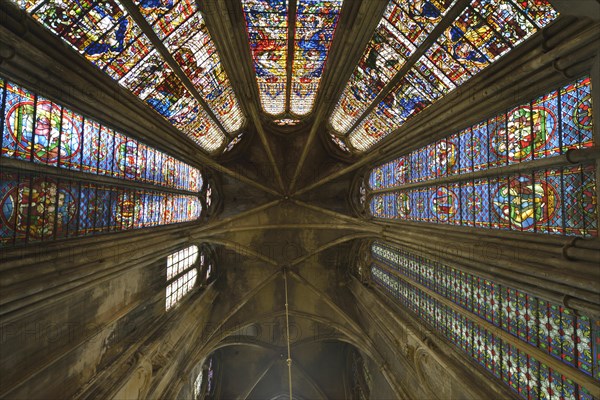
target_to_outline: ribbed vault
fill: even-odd
[[[345,1],[313,111],[295,126],[278,126],[261,108],[243,16],[239,0],[202,0],[198,3],[246,120],[243,139],[230,152],[209,155],[187,137],[33,21],[16,7],[2,4],[0,71],[15,81],[59,99],[77,109],[107,121],[207,172],[217,194],[209,217],[203,221],[141,234],[137,244],[135,234],[127,233],[118,252],[107,244],[111,239],[82,238],[79,243],[83,252],[104,246],[117,255],[90,260],[78,253],[73,262],[96,268],[72,287],[87,287],[109,275],[159,264],[166,254],[188,243],[210,243],[218,259],[218,278],[166,318],[165,325],[139,335],[140,349],[130,353],[125,345],[106,353],[115,360],[121,350],[125,355],[112,374],[98,366],[78,388],[80,398],[99,398],[121,392],[119,377],[132,375],[131,366],[144,359],[144,369],[164,378],[144,385],[143,395],[172,399],[190,389],[188,375],[211,355],[218,359],[221,398],[258,399],[284,399],[288,392],[284,273],[287,277],[293,385],[295,399],[347,398],[348,352],[357,351],[364,356],[382,395],[410,399],[431,396],[436,386],[414,365],[423,358],[436,365],[450,366],[443,377],[456,383],[474,376],[485,380],[479,371],[465,373],[434,338],[408,316],[382,303],[350,273],[362,244],[374,238],[385,239],[432,255],[453,246],[462,248],[501,244],[528,247],[510,234],[499,238],[458,233],[448,229],[407,223],[389,224],[358,216],[357,184],[369,167],[433,141],[532,94],[589,70],[599,26],[580,15],[569,15],[569,2],[551,1],[563,15],[555,23],[389,135],[370,152],[349,154],[332,144],[328,120],[385,9],[388,0]],[[11,313],[55,297],[56,304],[71,288],[71,281],[64,282],[47,271],[53,285],[66,287],[49,295],[39,279],[27,289],[40,297],[21,299],[25,284],[9,288],[4,296],[9,306],[2,315],[12,319]],[[445,388],[449,396],[509,397],[515,395],[494,383],[488,387],[465,389],[454,383]],[[25,382],[41,379],[34,370],[3,386],[0,395],[27,394]],[[51,173],[46,166],[33,164],[24,166],[2,157],[0,167]],[[6,256],[16,265],[35,263],[39,254],[22,256],[17,249]],[[487,262],[499,271],[513,259],[511,253]],[[555,253],[548,257],[575,270],[578,252],[575,256],[557,261]],[[470,1],[461,0],[445,20],[446,26]],[[43,250],[53,255],[72,247],[50,244]],[[162,292],[147,301],[160,310]],[[549,246],[559,252],[564,240],[556,238]],[[538,271],[546,267],[545,260],[529,263]],[[447,259],[468,259],[469,255],[451,253]],[[64,262],[57,256],[50,268],[60,269]],[[381,100],[396,82],[391,82],[376,99]],[[121,1],[130,9],[136,9],[135,1]],[[414,323],[411,329],[388,329]],[[123,255],[130,242],[133,256]],[[530,251],[543,254],[545,244]],[[591,296],[587,287],[583,296],[587,302]],[[193,85],[182,75],[184,84]],[[392,350],[385,343],[396,344]]]

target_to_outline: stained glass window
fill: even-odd
[[[208,362],[207,365],[207,394],[211,396],[214,392],[215,386],[215,363],[213,357],[210,357]]]
[[[206,206],[209,207],[212,205],[212,187],[209,185],[208,184],[205,193],[206,198],[205,199]]]
[[[375,190],[397,187],[410,183],[420,182],[452,175],[468,173],[563,154],[568,150],[593,146],[592,125],[591,83],[589,76],[514,107],[505,112],[471,126],[423,148],[418,149],[402,157],[374,169],[369,178],[370,187]]]
[[[373,195],[370,201],[370,213],[377,218],[394,219],[471,226],[492,229],[506,229],[518,231],[585,236],[597,236],[597,217],[595,203],[595,170],[593,165],[583,166],[541,169],[534,172],[466,180],[449,184],[427,186]]]
[[[308,114],[312,109],[339,16],[343,0],[297,0],[294,37],[288,38],[289,25],[289,15],[288,2],[284,0],[242,0],[247,30],[262,107],[268,114],[277,115],[287,111],[300,116]],[[293,41],[293,55],[288,55],[288,39]],[[288,76],[288,60],[292,56],[291,69],[291,76]],[[290,98],[286,97],[289,88]],[[285,104],[289,102],[289,109]]]
[[[547,1],[524,2],[505,0],[473,0],[453,22],[447,21],[449,25],[439,36],[420,49],[426,38],[441,21],[455,2],[438,0],[415,2],[399,0],[390,0],[388,7],[351,78],[343,92],[329,120],[333,129],[342,134],[349,134],[350,143],[358,152],[367,150],[412,117],[449,93],[488,66],[556,18],[557,14]],[[397,83],[389,92],[386,86],[396,77]],[[384,92],[388,93],[375,104],[372,103]],[[422,55],[413,57],[419,48]],[[398,76],[401,70],[405,71],[403,76]],[[372,111],[365,115],[371,106]]]
[[[0,221],[0,238],[2,246],[6,246],[90,235],[99,233],[120,231],[196,220],[201,216],[202,204],[198,195],[180,194],[157,190],[138,189],[117,185],[105,185],[76,180],[51,178],[40,174],[32,174],[20,172],[1,172],[0,177]]]
[[[283,119],[278,119],[273,121],[276,125],[283,126],[294,126],[300,123],[300,120],[294,119],[285,118]]]
[[[171,280],[176,276],[186,271],[195,264],[199,257],[199,250],[197,245],[193,245],[172,254],[167,257],[167,280]]]
[[[200,400],[202,393],[202,387],[204,371],[202,370],[201,370],[194,381],[193,392],[193,399],[196,400]]]
[[[0,101],[3,112],[2,126],[2,157],[14,158],[94,174],[107,175],[126,180],[148,183],[165,187],[193,192],[198,192],[202,187],[202,176],[199,170],[169,156],[134,139],[124,135],[69,109],[33,93],[13,83],[2,81]]]
[[[195,1],[183,0],[178,2],[168,1],[154,1],[142,0],[138,4],[142,12],[170,53],[200,93],[220,122],[230,134],[239,129],[245,121],[236,97],[221,63],[215,46],[211,38],[202,15],[197,10]]]
[[[561,305],[543,300],[513,288],[473,275],[414,254],[403,249],[376,241],[371,247],[372,257],[379,262],[388,266],[402,275],[449,299],[456,304],[486,320],[523,341],[540,348],[567,364],[578,368],[589,375],[600,377],[600,365],[594,366],[594,350],[592,330],[600,331],[600,322],[591,320],[588,316],[578,315],[575,311]]]
[[[230,141],[228,145],[224,148],[223,153],[226,153],[232,150],[238,143],[242,141],[244,133],[239,133],[235,138]]]
[[[262,107],[267,113],[275,115],[283,113],[285,109],[287,83],[288,9],[287,0],[242,0],[248,35]]]
[[[350,153],[350,150],[343,140],[343,139],[340,138],[332,134],[330,134],[331,139],[336,146],[346,153]]]
[[[13,0],[53,33],[61,38],[90,61],[142,100],[177,128],[189,136],[205,150],[212,152],[220,148],[226,142],[224,133],[187,89],[131,16],[117,0],[76,2],[71,0]],[[141,12],[153,26],[155,32],[161,40],[172,33],[171,37],[183,36],[175,31],[185,20],[198,22],[192,26],[201,36],[203,31],[207,36],[195,37],[170,49],[184,71],[197,86],[214,113],[228,131],[239,129],[244,120],[232,90],[216,54],[212,55],[213,64],[207,61],[203,55],[215,50],[206,31],[202,18],[195,10],[195,2],[184,0],[178,2],[142,0],[139,4]]]
[[[198,246],[193,245],[172,254],[167,257],[167,281],[165,310],[168,310],[175,306],[194,286],[197,280],[198,274],[198,269],[196,266],[200,253]],[[202,268],[205,259],[202,255],[200,258],[201,262],[198,268]]]
[[[370,208],[372,215],[379,218],[408,220],[500,229],[571,235],[597,236],[597,216],[595,210],[595,171],[592,165],[540,169],[528,173],[502,174],[474,179],[465,178],[448,184],[434,184],[436,179],[496,168],[564,154],[568,149],[592,147],[591,96],[590,79],[586,77],[451,135],[373,169],[369,177],[369,188],[376,192],[371,199]],[[401,189],[406,185],[411,185],[410,189]]]
[[[383,89],[400,70],[417,48],[427,37],[455,2],[451,0],[411,1],[404,0],[390,0],[384,15],[344,90],[330,118],[331,125],[338,133],[347,133]]]
[[[371,265],[371,278],[386,292],[411,311],[426,325],[431,327],[492,374],[525,399],[538,398],[554,398],[559,392],[561,398],[592,399],[591,395],[586,388],[547,366],[530,354],[530,346],[536,346],[570,366],[578,356],[585,363],[597,356],[592,341],[600,331],[599,323],[584,316],[575,317],[572,311],[513,289],[485,280],[378,243],[373,246],[373,256],[380,261]],[[484,321],[519,338],[523,343],[518,346],[509,343],[499,337]],[[596,371],[578,367],[584,373],[597,377]],[[443,302],[444,298],[461,307],[456,309]],[[546,344],[557,343],[554,353]],[[578,352],[572,350],[578,343],[583,343]],[[570,336],[563,332],[573,332]],[[584,329],[577,329],[580,324]]]
[[[312,111],[317,92],[338,21],[343,0],[298,0],[297,7],[294,46],[294,54],[292,70],[291,85],[290,111],[297,115],[306,115]]]

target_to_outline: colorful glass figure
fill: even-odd
[[[350,143],[357,151],[366,151],[410,119],[490,65],[556,18],[557,14],[547,1],[524,2],[501,0],[474,0],[434,42],[427,47],[421,55],[383,99],[379,98],[371,112],[364,114],[396,75],[454,2],[447,1],[442,4],[436,1],[405,2],[398,0],[392,0],[387,11],[341,97],[330,119],[331,126],[339,133],[349,134]]]
[[[243,0],[242,4],[244,12],[250,45],[262,107],[268,113],[273,115],[282,114],[285,110],[287,83],[287,65],[288,17],[288,6],[286,0]]]
[[[2,156],[95,174],[107,175],[127,180],[149,183],[170,188],[194,192],[201,191],[202,176],[199,170],[94,121],[59,104],[50,101],[8,81],[1,80],[0,98],[3,111]]]
[[[198,90],[219,121],[229,133],[236,131],[241,128],[245,120],[227,76],[220,61],[216,48],[210,36],[203,17],[197,9],[196,2],[184,0],[175,3],[171,0],[165,1],[154,1],[142,0],[139,4],[140,9],[157,34],[163,41],[167,49],[177,62],[183,71]]]
[[[341,10],[343,0],[298,0],[297,7],[291,84],[290,113],[301,116],[306,115],[312,111],[318,89]]]
[[[541,169],[528,174],[502,175],[495,178],[465,179],[447,186],[431,184],[420,188],[375,194],[371,199],[370,209],[373,216],[380,218],[401,218],[419,221],[556,234],[597,236],[597,217],[595,213],[594,170],[592,166]],[[432,181],[439,178],[495,168],[563,154],[570,149],[593,146],[591,113],[590,80],[587,76],[570,84],[447,137],[373,169],[368,180],[370,189],[377,191],[395,188],[401,189],[403,185]]]
[[[157,190],[146,190],[51,178],[36,174],[2,172],[0,176],[0,244],[6,246],[94,234],[102,232],[118,231],[197,220],[201,216],[202,204],[198,195],[179,194]]]
[[[132,17],[117,0],[103,1],[41,0],[30,1],[12,0],[53,33],[62,39],[98,67],[146,103],[174,126],[189,136],[206,151],[213,152],[225,143],[225,134],[183,84],[161,55],[154,48],[149,37],[145,35]],[[209,68],[199,59],[192,63],[189,58],[201,57],[203,53],[190,41],[187,47],[180,43],[180,52],[174,55],[188,77],[192,68],[196,73],[194,83],[205,90],[201,94],[223,126],[230,132],[238,129],[245,121],[216,54],[212,55],[216,62]],[[195,3],[189,0],[181,0],[175,4],[173,0],[161,0],[157,1],[139,0],[138,4],[142,13],[152,25],[159,38],[163,39],[174,31],[186,20],[192,20],[195,11]],[[194,29],[205,32],[201,15],[196,13],[198,22]],[[200,77],[196,77],[198,69],[205,73]],[[210,87],[217,87],[221,89],[209,91]],[[46,106],[41,104],[42,114]]]
[[[372,195],[370,202],[370,212],[375,218],[390,219],[403,219],[422,222],[428,222],[474,226],[491,229],[505,229],[565,235],[598,236],[596,208],[590,205],[595,204],[595,171],[593,165],[573,167],[553,168],[536,171],[532,174],[506,175],[494,178],[485,178],[474,181],[464,181],[452,186],[436,185],[413,189],[407,189]]]
[[[296,6],[294,37],[288,38],[289,22],[288,2],[284,0],[243,0],[242,3],[250,46],[262,107],[268,114],[277,115],[288,111],[299,116],[308,115],[312,110],[342,6],[343,0],[298,0]],[[288,40],[293,40],[293,54],[288,54]],[[291,76],[288,76],[288,61],[291,57]]]
[[[386,11],[352,75],[330,118],[330,122],[334,130],[345,135],[359,119],[369,106],[423,42],[455,2],[450,0],[411,1],[402,0],[390,0]]]

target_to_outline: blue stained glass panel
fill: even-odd
[[[473,171],[488,169],[489,167],[490,148],[489,143],[490,143],[487,125],[487,122],[483,122],[473,126],[472,131]]]
[[[427,222],[431,221],[435,221],[437,219],[433,209],[432,204],[435,192],[435,188],[424,188],[419,190],[415,193],[417,193],[416,202],[414,212],[414,220],[422,220]]]
[[[40,163],[54,166],[58,164],[61,141],[61,123],[62,107],[48,100],[38,96],[36,103],[35,118],[33,129],[33,160]]]
[[[80,115],[65,108],[62,109],[62,122],[60,136],[60,166],[75,170],[81,170],[83,139],[83,117]]]
[[[488,181],[487,179],[479,179],[474,181],[473,186],[473,195],[471,207],[474,209],[474,225],[477,227],[482,227],[486,228],[489,227],[490,211],[490,197]]]
[[[473,181],[464,181],[460,183],[460,195],[462,200],[460,205],[461,209],[461,226],[475,226],[474,217],[477,210],[480,205],[479,201],[476,194],[474,190],[474,186]]]
[[[121,178],[125,177],[126,160],[127,142],[127,138],[123,135],[118,132],[114,132],[113,156],[112,161],[113,159],[112,172],[113,176]]]
[[[420,165],[419,170],[418,181],[425,181],[430,174],[429,163],[429,157],[431,152],[430,147],[432,146],[428,146],[423,148],[419,152],[419,161]]]
[[[95,223],[94,232],[105,232],[109,230],[111,226],[111,215],[113,197],[112,196],[113,191],[109,187],[101,186],[97,188],[96,195],[97,200],[96,205],[94,210],[95,214]]]
[[[84,123],[83,135],[83,139],[82,143],[83,147],[83,151],[81,165],[82,163],[82,172],[98,173],[98,165],[101,147],[99,139],[100,131],[100,125],[96,122],[86,119]]]
[[[15,173],[10,173],[0,172],[0,215],[2,223],[0,226],[0,243],[4,246],[13,244],[13,241],[16,229],[15,228],[20,207],[18,202],[19,198],[18,194],[19,182],[19,176]]]
[[[597,201],[595,195],[597,192],[596,180],[593,166],[588,166],[582,167],[582,186],[578,190],[576,195],[577,199],[577,204],[580,204],[583,212],[584,220],[585,232],[592,236],[598,236],[598,219],[595,210],[596,210],[595,206]]]
[[[511,185],[508,177],[494,177],[488,179],[489,183],[490,198],[492,210],[490,214],[490,227],[494,229],[510,229],[510,224],[513,220],[513,213],[515,208],[510,201],[517,201],[511,190]]]
[[[534,150],[534,159],[542,158],[554,156],[560,154],[561,150],[560,139],[560,117],[558,105],[558,91],[553,91],[548,94],[535,99],[532,104],[532,112],[533,123],[532,121],[534,136],[533,144]]]
[[[566,86],[560,90],[561,100],[561,116],[562,140],[563,152],[571,148],[575,148],[591,146],[592,142],[592,120],[591,89],[590,78],[586,77],[570,85]]]
[[[488,162],[489,168],[503,166],[508,163],[508,139],[506,129],[506,119],[504,113],[494,118],[490,118],[487,123],[487,127],[489,140],[489,153]]]
[[[58,184],[57,202],[57,206],[55,207],[56,213],[54,216],[55,220],[56,231],[53,238],[56,239],[77,236],[78,210],[81,206],[79,199],[79,185],[75,183],[61,180]]]
[[[33,128],[35,104],[35,99],[32,93],[16,85],[6,82],[6,91],[4,109],[4,117],[2,147],[2,155],[15,158],[29,160],[31,155],[31,150],[33,134]]]
[[[96,220],[98,218],[97,213],[100,205],[96,193],[97,188],[96,185],[90,184],[82,184],[80,191],[80,200],[79,219],[78,236],[84,236],[94,232]]]
[[[562,175],[562,184],[563,192],[561,198],[563,202],[563,217],[565,225],[566,234],[577,235],[585,235],[584,215],[584,211],[582,207],[578,206],[579,200],[577,195],[580,189],[578,188],[583,188],[582,175],[580,166],[563,170]]]
[[[114,162],[114,131],[108,128],[101,126],[98,144],[99,144],[98,167],[98,173],[105,175],[111,175]]]
[[[407,157],[410,161],[410,166],[409,170],[410,178],[409,182],[411,183],[416,182],[418,181],[421,169],[419,158],[420,153],[417,151],[412,151]]]

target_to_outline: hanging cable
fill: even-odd
[[[292,364],[291,354],[290,337],[289,315],[288,294],[287,269],[284,268],[283,270],[285,293],[285,307],[286,321],[287,343],[287,358],[288,374],[289,392],[289,396],[290,400],[292,400],[292,372],[291,368]]]

